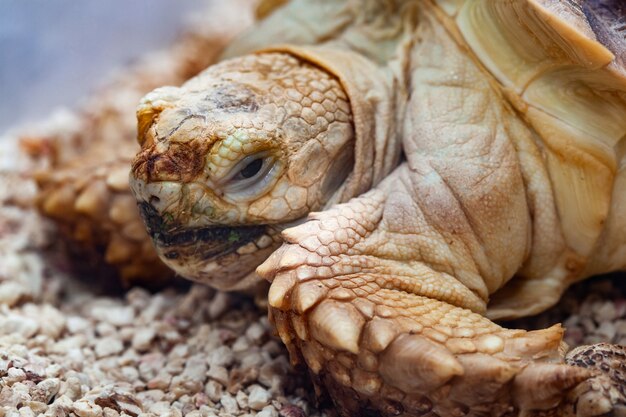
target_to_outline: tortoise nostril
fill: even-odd
[[[149,200],[149,204],[152,205],[154,205],[160,202],[160,198],[159,197],[155,195],[151,195]]]

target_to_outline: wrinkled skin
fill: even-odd
[[[257,278],[252,271],[277,247],[279,231],[287,225],[300,220],[311,211],[321,209],[343,183],[352,168],[354,134],[350,110],[345,93],[337,81],[328,74],[285,54],[266,54],[233,60],[214,66],[179,89],[167,88],[156,90],[145,98],[139,109],[140,133],[143,149],[133,162],[131,187],[141,202],[140,209],[159,253],[165,263],[183,275],[203,281],[221,289],[241,289]]]
[[[227,55],[240,55],[278,43],[286,44],[221,62],[179,88],[160,88],[146,97],[138,108],[140,151],[133,163],[130,183],[160,257],[181,275],[229,290],[254,286],[257,274],[273,283],[269,292],[270,315],[294,362],[306,364],[316,382],[327,389],[343,415],[536,415],[575,416],[625,413],[623,346],[579,352],[566,363],[561,326],[530,332],[502,328],[490,320],[534,314],[554,304],[568,284],[593,274],[624,268],[626,240],[621,166],[626,84],[617,54],[598,42],[601,25],[573,5],[547,1],[438,1],[404,1],[393,4],[328,2],[331,12],[314,31],[296,30],[303,3],[317,16],[325,12],[297,0],[270,15],[253,33],[233,45]],[[602,360],[585,361],[587,354]],[[295,29],[289,36],[280,28]]]

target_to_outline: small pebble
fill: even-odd
[[[121,341],[117,339],[107,337],[107,338],[102,339],[97,342],[95,348],[96,357],[100,358],[108,356],[122,352],[123,349],[123,345]]]
[[[610,301],[606,301],[599,304],[597,308],[594,309],[594,317],[597,322],[601,323],[614,320],[617,316],[617,311],[614,303]]]
[[[233,396],[228,393],[224,393],[220,399],[220,402],[227,413],[234,414],[238,413],[239,409],[239,407],[236,400]]]
[[[221,366],[211,366],[207,374],[208,377],[215,380],[223,385],[225,385],[229,382],[229,378],[228,371],[225,367]]]
[[[91,315],[98,320],[118,327],[132,324],[135,317],[134,309],[130,306],[96,306],[91,311]]]
[[[17,282],[11,281],[7,281],[0,284],[0,303],[8,306],[12,306],[16,305],[19,300],[28,296],[30,292],[25,286]]]
[[[223,393],[224,389],[223,385],[214,380],[209,380],[205,385],[205,393],[209,399],[215,402],[219,401]]]
[[[615,337],[617,333],[617,328],[616,330],[615,324],[609,321],[606,321],[601,323],[601,325],[597,328],[596,333],[605,340],[611,341],[612,342]]]
[[[150,327],[141,328],[135,332],[134,336],[133,336],[131,345],[138,351],[145,351],[149,349],[153,340],[157,334],[155,330],[152,326],[148,326]]]
[[[102,407],[96,404],[94,404],[86,400],[80,400],[73,403],[72,409],[78,416],[83,417],[101,417],[103,414]]]
[[[253,385],[250,389],[248,397],[248,403],[249,407],[255,410],[261,410],[268,405],[271,399],[270,393],[259,385]]]
[[[266,406],[268,407],[264,407],[261,411],[257,413],[257,417],[278,417],[278,411],[272,406]]]
[[[67,318],[66,325],[69,332],[73,334],[85,331],[91,326],[91,323],[87,320],[81,317],[77,316],[71,316]]]

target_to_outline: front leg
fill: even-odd
[[[261,275],[273,281],[269,295],[270,311],[278,332],[289,349],[294,362],[303,361],[328,390],[344,415],[515,416],[591,416],[619,410],[624,403],[622,372],[605,372],[580,360],[585,367],[566,365],[561,326],[532,332],[504,329],[485,317],[535,313],[557,301],[562,289],[578,275],[585,260],[572,254],[563,235],[550,178],[537,143],[537,133],[528,128],[481,69],[458,47],[425,4],[411,53],[410,92],[404,119],[403,139],[406,161],[369,193],[311,217],[307,223],[283,232],[285,244],[257,269]]]
[[[406,206],[413,189],[412,174],[407,165],[403,165],[375,190],[325,212],[312,215],[307,223],[284,232],[285,244],[260,267],[258,273],[273,280],[269,296],[272,317],[280,336],[288,347],[294,362],[303,361],[328,390],[344,415],[368,415],[375,410],[382,415],[432,415],[447,416],[486,413],[490,415],[516,415],[518,411],[543,410],[555,408],[569,390],[590,377],[592,372],[563,364],[562,330],[560,326],[533,332],[504,329],[481,315],[485,310],[487,300],[455,279],[454,274],[474,267],[452,262],[449,242],[427,223],[425,214],[416,206]],[[405,226],[405,233],[396,229]]]

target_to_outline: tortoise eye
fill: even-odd
[[[253,197],[260,194],[265,191],[267,187],[275,179],[278,172],[278,166],[276,158],[267,152],[259,152],[248,156],[239,161],[233,168],[224,185],[224,190],[231,198],[246,198]]]
[[[263,167],[264,161],[262,158],[256,158],[242,169],[237,176],[245,179],[251,178],[260,172],[262,167]]]

